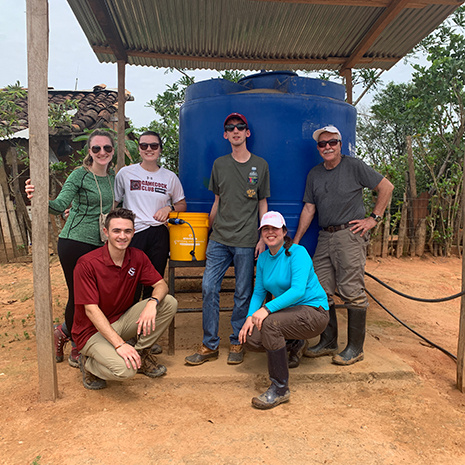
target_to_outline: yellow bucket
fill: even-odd
[[[173,212],[169,214],[169,219],[178,220],[182,220],[183,224],[172,224],[168,222],[170,241],[170,259],[178,261],[193,261],[193,253],[197,261],[201,261],[206,259],[206,250],[208,237],[209,223],[209,215],[206,213]],[[195,237],[195,251],[194,248],[194,235]]]

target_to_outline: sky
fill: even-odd
[[[99,63],[75,17],[66,0],[49,0],[49,87],[59,90],[88,90],[99,84],[106,84],[108,88],[117,89],[117,64]],[[27,88],[27,46],[26,23],[26,0],[0,0],[0,64],[0,88],[18,81]],[[166,86],[170,85],[180,78],[181,74],[177,71],[166,73],[166,69],[126,65],[126,89],[131,92],[135,100],[126,104],[126,116],[132,120],[135,127],[147,126],[156,116],[153,109],[146,107],[147,102],[166,90]],[[397,83],[406,82],[411,78],[412,68],[401,61],[383,75],[383,82],[393,81]],[[210,70],[186,71],[195,77],[196,82],[219,76],[219,72]],[[369,95],[360,102],[364,107],[369,105],[371,97]],[[356,87],[354,93],[354,101],[359,91]]]

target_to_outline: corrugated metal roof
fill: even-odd
[[[347,59],[355,60],[351,67],[357,68],[366,67],[389,69],[454,11],[463,2],[451,0],[423,0],[424,7],[419,7],[420,0],[415,3],[403,0],[336,0],[318,3],[314,0],[289,1],[251,0],[68,0],[70,5],[100,62],[115,62],[118,52],[127,57],[127,63],[144,66],[190,68],[258,70],[262,69],[281,70],[285,69],[302,70],[343,69]],[[393,13],[374,34],[372,30],[377,21],[381,21],[392,9]],[[362,49],[360,59],[353,56],[358,47]]]

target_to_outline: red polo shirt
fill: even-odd
[[[73,339],[80,351],[87,341],[97,330],[85,313],[84,305],[97,304],[111,324],[118,320],[133,304],[136,288],[139,283],[151,286],[163,278],[159,275],[144,252],[132,247],[127,247],[122,267],[115,265],[109,254],[108,245],[104,246],[82,256],[78,261],[74,271],[75,312],[72,333]]]

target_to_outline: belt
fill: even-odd
[[[329,226],[325,228],[323,228],[324,231],[332,233],[349,228],[349,227],[352,226],[349,222],[344,224],[333,226]]]

